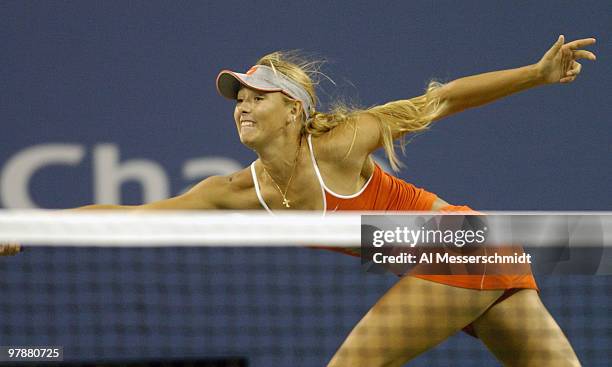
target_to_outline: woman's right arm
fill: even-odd
[[[232,196],[228,194],[230,190],[227,177],[217,176],[212,176],[202,181],[185,193],[178,196],[167,199],[139,205],[133,205],[129,206],[125,205],[99,204],[89,205],[68,210],[133,210],[137,211],[146,210],[206,210],[221,209],[225,207],[225,203],[222,200]],[[0,256],[9,256],[17,254],[21,251],[21,245],[17,243],[0,243]]]
[[[230,188],[227,177],[217,176],[211,176],[196,185],[185,193],[175,197],[150,203],[139,205],[127,205],[97,204],[89,205],[67,210],[107,210],[111,209],[120,210],[133,210],[137,211],[146,210],[204,210],[221,209],[225,207],[225,203],[221,200],[227,200]],[[21,251],[21,245],[17,243],[0,243],[0,256],[8,256],[15,255]]]
[[[226,177],[220,176],[211,176],[202,181],[188,191],[178,196],[166,199],[140,205],[127,205],[97,204],[89,205],[76,208],[69,210],[153,210],[207,210],[222,209],[224,206],[220,199],[225,197],[229,188]]]

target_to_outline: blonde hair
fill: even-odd
[[[435,91],[443,85],[434,81],[430,82],[424,94],[411,99],[395,101],[363,109],[349,106],[344,103],[336,102],[329,112],[316,111],[315,107],[318,103],[316,88],[322,77],[329,78],[319,70],[324,60],[309,60],[297,51],[277,51],[262,57],[256,64],[268,66],[296,82],[306,90],[313,102],[313,108],[310,112],[311,118],[307,121],[302,130],[303,134],[309,133],[315,136],[321,135],[344,123],[356,123],[356,117],[361,114],[366,114],[374,118],[378,121],[384,149],[393,170],[398,171],[402,164],[395,150],[394,134],[401,133],[402,137],[399,141],[401,150],[405,153],[405,134],[420,132],[428,129],[429,125],[439,116],[441,108],[439,101],[435,96]],[[355,129],[354,144],[357,129]]]

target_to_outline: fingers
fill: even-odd
[[[573,55],[572,51],[568,48],[563,47],[561,51],[561,61],[562,69],[565,73],[570,70],[571,66],[574,61],[573,59]],[[561,75],[562,77],[563,75],[563,71]]]
[[[572,77],[565,77],[561,79],[560,78],[560,83],[565,84],[573,82],[576,78],[575,76],[570,76]]]
[[[0,245],[0,256],[9,256],[14,255],[20,252],[22,247],[18,244],[7,244],[5,245]]]
[[[574,75],[575,76],[579,74],[581,70],[582,66],[581,64],[575,61],[574,60],[572,67],[568,72],[568,76]]]
[[[592,60],[596,60],[596,55],[589,51],[579,49],[596,43],[596,38],[588,38],[576,40],[564,44],[564,36],[560,35],[558,39],[555,43],[551,48],[546,54],[551,56],[557,54],[561,49],[565,50],[566,49],[570,50],[574,52],[574,59],[582,58]]]
[[[548,51],[546,52],[545,57],[551,55],[551,56],[557,54],[562,47],[564,43],[564,36],[562,35],[560,35],[558,39]]]
[[[581,59],[596,60],[596,56],[594,53],[584,50],[574,50],[573,53],[573,57],[576,61],[576,59]]]
[[[592,61],[596,60],[596,55],[592,52],[585,50],[578,50],[581,48],[594,44],[597,40],[594,38],[589,38],[585,39],[581,39],[570,42],[564,45],[563,48],[571,50],[573,53],[573,60],[580,59],[587,59]]]
[[[580,72],[582,67],[583,66],[579,63],[575,61],[573,61],[572,68],[568,71],[564,77],[560,79],[560,83],[569,83],[574,81]]]
[[[573,50],[577,50],[576,49],[585,47],[593,44],[597,42],[595,38],[584,38],[586,39],[581,39],[572,41],[567,43],[566,46]]]

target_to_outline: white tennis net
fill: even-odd
[[[215,246],[219,245],[240,246],[285,246],[320,245],[342,247],[360,245],[363,225],[370,223],[382,223],[381,227],[397,228],[405,221],[412,221],[412,230],[422,228],[413,223],[427,222],[434,218],[440,223],[440,212],[383,213],[379,212],[354,212],[332,213],[324,216],[320,213],[298,211],[271,215],[262,211],[243,211],[239,212],[221,211],[162,211],[140,212],[109,210],[79,211],[23,210],[0,210],[0,243],[15,242],[31,245],[126,246]],[[488,212],[486,216],[486,229],[489,235],[487,241],[492,244],[526,243],[534,247],[555,247],[568,239],[573,247],[612,246],[612,213],[600,212]]]

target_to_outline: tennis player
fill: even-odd
[[[82,209],[263,209],[269,212],[289,210],[312,210],[326,212],[345,210],[395,210],[470,211],[468,207],[453,206],[435,195],[384,172],[371,158],[372,152],[383,147],[392,167],[398,169],[400,162],[394,149],[394,142],[408,134],[426,130],[432,122],[469,108],[480,106],[517,92],[542,85],[573,82],[581,72],[580,59],[595,60],[595,55],[583,48],[596,42],[593,38],[575,40],[566,44],[562,35],[537,63],[515,69],[492,72],[458,79],[446,84],[431,83],[423,95],[361,110],[339,107],[328,113],[318,112],[313,73],[317,73],[316,63],[304,61],[294,55],[277,52],[265,56],[244,74],[225,70],[217,77],[217,87],[221,95],[236,101],[234,112],[235,125],[242,143],[256,152],[259,157],[250,166],[229,176],[208,177],[182,196],[138,206],[92,205]],[[540,300],[532,273],[516,275],[494,275],[483,273],[462,275],[409,275],[401,278],[369,311],[349,334],[329,363],[329,366],[400,366],[462,329],[480,338],[498,359],[506,366],[580,366],[579,361],[566,337]],[[15,252],[14,246],[3,251]]]

